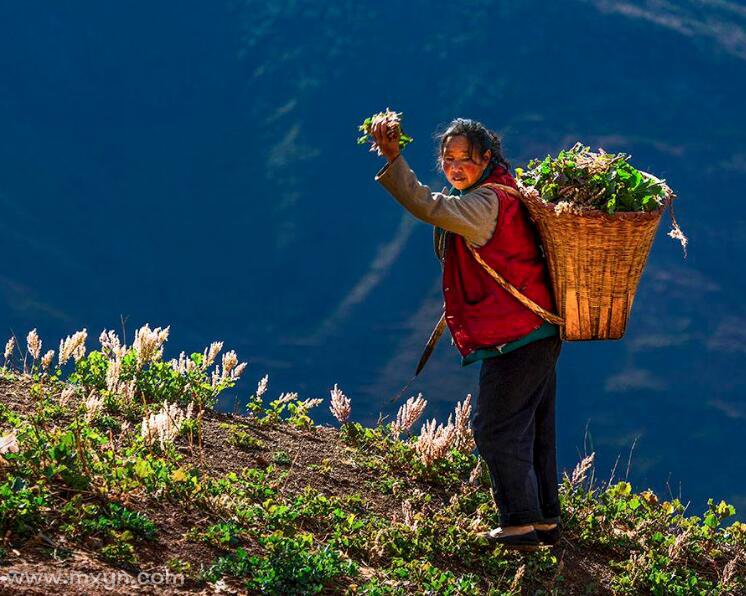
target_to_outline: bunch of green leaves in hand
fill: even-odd
[[[401,128],[401,118],[404,113],[391,111],[387,106],[385,111],[374,114],[364,120],[362,124],[358,126],[358,130],[364,134],[357,139],[357,144],[371,143],[370,151],[376,151],[379,156],[382,154],[377,144],[371,134],[371,127],[375,119],[383,119],[390,130],[394,130],[397,126],[400,133],[399,144],[400,150],[413,141],[413,138],[405,134]]]
[[[535,188],[543,200],[553,203],[566,203],[579,210],[595,209],[611,214],[622,211],[653,211],[663,206],[663,199],[672,192],[664,181],[639,171],[629,164],[629,155],[623,153],[615,154],[607,153],[602,149],[592,153],[589,147],[576,143],[571,149],[560,151],[556,158],[549,156],[542,160],[535,159],[530,161],[525,169],[516,168],[517,179],[525,186]]]

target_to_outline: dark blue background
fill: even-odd
[[[388,106],[404,112],[405,130],[416,139],[405,154],[422,181],[439,191],[446,182],[434,167],[433,131],[455,116],[473,117],[502,132],[508,157],[516,166],[576,142],[632,153],[634,165],[667,179],[677,193],[676,214],[690,241],[688,260],[667,233],[671,223],[666,213],[639,289],[627,333],[622,341],[565,343],[559,364],[558,441],[560,465],[571,469],[584,449],[597,451],[597,476],[605,481],[619,455],[616,478],[624,478],[632,442],[636,441],[628,476],[638,491],[650,487],[668,498],[668,487],[698,514],[710,495],[746,510],[743,427],[746,420],[746,310],[743,304],[746,243],[746,121],[743,108],[746,55],[746,7],[732,2],[488,2],[434,3],[418,0],[390,9],[377,2],[33,2],[0,4],[0,255],[0,329],[22,335],[37,326],[48,348],[76,329],[86,327],[94,340],[103,328],[119,328],[123,316],[130,336],[140,324],[172,325],[168,356],[222,339],[249,363],[245,381],[221,405],[246,398],[259,378],[269,372],[272,397],[285,390],[326,397],[335,382],[353,398],[353,418],[367,424],[396,411],[385,402],[409,377],[441,305],[438,264],[432,252],[430,227],[413,219],[372,179],[383,161],[354,143],[361,119]],[[446,338],[413,388],[430,400],[428,415],[442,417],[469,392],[476,393],[478,364],[460,369],[458,354]],[[328,411],[317,411],[317,420],[331,421]]]

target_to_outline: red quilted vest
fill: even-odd
[[[474,258],[466,245],[463,237],[454,233],[446,233],[442,283],[445,305],[446,320],[455,344],[461,355],[465,356],[476,349],[493,347],[519,339],[542,325],[543,320],[502,288]],[[539,247],[539,236],[522,201],[501,190],[493,189],[499,200],[497,223],[493,235],[487,243],[476,250],[483,260],[525,295],[547,310],[556,313],[544,256]],[[492,182],[516,188],[515,181],[509,172],[501,166],[496,166],[483,182]]]

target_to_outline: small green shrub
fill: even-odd
[[[28,537],[42,522],[42,511],[48,507],[48,491],[40,485],[30,485],[26,479],[18,476],[8,475],[0,484],[0,535],[5,536],[9,534],[19,538]]]
[[[207,527],[203,530],[199,530],[194,528],[189,531],[186,536],[189,540],[204,542],[223,549],[238,545],[242,529],[233,522],[221,522]]]
[[[128,540],[129,537],[126,531],[116,536],[115,541],[101,548],[100,553],[101,557],[106,561],[114,565],[127,568],[136,566],[138,562],[134,546]]]
[[[289,594],[321,592],[329,583],[343,576],[354,576],[357,572],[357,566],[352,562],[343,558],[339,553],[327,547],[313,548],[313,536],[304,532],[292,537],[288,537],[279,532],[260,538],[259,543],[265,550],[266,556],[250,555],[244,550],[240,548],[230,555],[218,559],[203,575],[209,581],[215,581],[224,575],[245,578],[245,588],[264,592]]]
[[[279,465],[287,466],[291,464],[291,459],[289,455],[285,450],[279,450],[274,452],[272,458],[273,462]]]
[[[81,522],[81,526],[86,533],[91,534],[102,533],[109,534],[114,532],[127,530],[138,537],[147,540],[155,539],[157,528],[152,521],[140,513],[126,508],[116,503],[110,503],[102,511],[95,505],[87,506],[83,511],[88,514]]]
[[[241,449],[249,451],[254,450],[264,449],[265,445],[263,441],[254,436],[250,433],[233,424],[221,423],[220,426],[228,431],[228,442],[233,445]]]

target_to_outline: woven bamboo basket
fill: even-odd
[[[560,335],[563,340],[592,340],[619,339],[624,335],[634,300],[636,291],[663,213],[675,195],[665,186],[666,196],[659,210],[647,212],[621,212],[611,215],[596,210],[579,213],[567,211],[557,213],[555,205],[542,201],[535,188],[519,185],[522,200],[539,231],[546,256],[558,313],[565,321],[560,327]],[[651,174],[642,173],[656,180]]]

